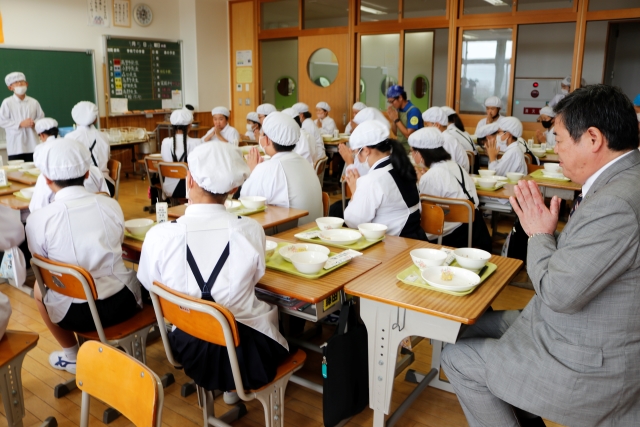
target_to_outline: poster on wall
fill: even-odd
[[[113,23],[114,27],[131,27],[131,5],[130,0],[113,0]]]
[[[109,26],[108,17],[108,0],[87,0],[88,4],[88,25],[93,26],[100,26],[107,27]]]
[[[236,66],[252,66],[252,51],[250,50],[240,50],[236,51]]]

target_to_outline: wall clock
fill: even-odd
[[[138,25],[143,26],[148,26],[152,23],[153,17],[153,13],[151,7],[145,4],[141,3],[136,5],[135,4],[133,11],[133,15],[134,19]]]

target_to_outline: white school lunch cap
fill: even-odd
[[[502,102],[500,98],[496,96],[491,96],[486,99],[484,103],[485,107],[494,107],[501,108],[502,106]]]
[[[451,115],[456,114],[456,111],[450,107],[446,106],[441,106],[442,111],[447,115],[447,117]]]
[[[213,107],[211,114],[214,115],[219,114],[223,115],[228,118],[230,116],[230,112],[229,111],[226,107],[219,106],[214,108]]]
[[[76,104],[73,108],[71,113],[73,119],[76,124],[83,126],[89,126],[94,123],[98,116],[98,109],[97,105],[92,102],[88,101],[81,101]]]
[[[259,119],[258,114],[257,112],[249,112],[246,117],[246,119],[254,122],[259,123]]]
[[[516,138],[522,137],[523,126],[520,120],[512,116],[507,117],[501,117],[498,121],[499,128],[510,133],[510,134]]]
[[[275,112],[268,115],[264,120],[262,127],[263,133],[276,144],[284,146],[292,146],[296,144],[300,138],[300,126],[288,115],[281,112]]]
[[[361,102],[357,102],[353,104],[352,109],[356,111],[361,111],[368,107],[363,103]]]
[[[291,108],[293,108],[299,114],[306,113],[304,112],[309,112],[309,108],[308,105],[302,102],[297,102],[299,103],[295,103]]]
[[[40,134],[50,129],[58,127],[58,123],[55,119],[51,118],[44,118],[37,120],[35,123],[35,130],[37,134]]]
[[[235,146],[217,141],[211,141],[210,143],[198,145],[188,156],[188,167],[194,181],[202,188],[210,193],[219,194],[224,194],[237,187],[241,186],[250,174],[250,170],[243,158],[242,152]]]
[[[374,146],[384,141],[389,138],[390,132],[389,128],[379,121],[377,120],[368,120],[358,125],[349,138],[349,147],[353,150],[362,148],[366,146]]]
[[[546,106],[540,109],[540,115],[545,115],[552,118],[556,115],[552,107]]]
[[[91,162],[91,153],[83,144],[73,139],[65,138],[60,138],[40,145],[34,154],[34,163],[44,176],[53,181],[74,179],[82,176],[89,170]]]
[[[299,116],[299,113],[293,108],[287,108],[283,110],[280,112],[294,119]]]
[[[408,142],[411,147],[421,149],[434,149],[438,148],[443,147],[444,143],[444,139],[441,132],[437,129],[433,127],[426,127],[417,130],[410,135],[408,139]]]
[[[263,104],[262,104],[257,107],[257,114],[262,115],[266,116],[272,113],[277,111],[275,106],[271,104],[267,103]]]
[[[26,81],[26,78],[23,72],[12,72],[7,75],[6,74],[5,80],[6,86],[10,86],[12,84],[16,82],[22,81]]]
[[[495,133],[500,129],[499,124],[498,122],[493,122],[477,128],[475,134],[477,138],[484,138],[489,135],[491,135]]]
[[[331,111],[331,108],[328,103],[324,102],[320,102],[316,104],[316,108],[320,108],[323,109],[328,112]]]
[[[423,120],[426,122],[435,123],[439,124],[443,126],[448,126],[448,117],[443,110],[439,107],[431,107],[425,111],[422,115]]]
[[[359,125],[365,122],[365,121],[374,120],[378,121],[383,124],[390,129],[390,123],[382,113],[377,108],[371,107],[366,107],[359,111],[353,119],[355,123]]]
[[[178,109],[173,111],[170,117],[170,123],[175,126],[186,126],[191,124],[193,120],[193,114],[190,110],[184,109]]]

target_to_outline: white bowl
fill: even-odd
[[[244,206],[250,209],[257,209],[261,208],[265,206],[266,200],[266,198],[261,196],[247,196],[245,197],[241,197],[239,200]]]
[[[482,178],[477,181],[478,186],[482,188],[489,189],[493,189],[495,186],[497,181],[493,179],[488,179]]]
[[[454,251],[454,255],[458,264],[463,268],[471,270],[479,270],[484,267],[491,257],[491,254],[488,252],[483,250],[472,248],[460,248],[455,250]]]
[[[35,163],[33,162],[25,162],[19,165],[22,170],[26,170],[31,169],[35,167]]]
[[[532,148],[531,151],[537,157],[544,157],[546,154],[546,150],[539,149],[535,148]]]
[[[347,229],[335,229],[333,230],[326,230],[321,232],[319,236],[321,240],[327,243],[337,244],[342,245],[349,245],[354,243],[358,241],[363,235],[358,231]]]
[[[367,241],[374,241],[379,239],[384,236],[386,232],[388,227],[384,224],[372,223],[359,224],[358,228]]]
[[[23,197],[30,200],[32,197],[34,193],[35,189],[35,187],[27,187],[22,189],[21,188],[20,192]]]
[[[277,242],[272,241],[270,240],[266,240],[265,251],[265,259],[269,259],[274,253],[278,245]]]
[[[6,163],[9,165],[20,165],[26,161],[22,160],[10,160]]]
[[[480,282],[480,277],[474,272],[461,268],[455,267],[440,266],[436,267],[431,267],[422,271],[421,276],[428,284],[434,287],[445,290],[457,292],[463,292],[471,289],[477,286]],[[452,280],[446,281],[441,278],[442,272],[446,267],[453,275]]]
[[[237,200],[226,200],[224,204],[225,208],[228,210],[232,210],[240,208],[243,205]]]
[[[516,182],[522,178],[525,175],[521,173],[512,172],[508,173],[507,172],[507,177],[510,181],[515,182]]]
[[[296,253],[291,256],[291,261],[295,268],[300,272],[306,274],[315,274],[321,270],[328,259],[327,255],[322,253],[311,251],[307,251],[305,252]]]
[[[154,221],[151,219],[132,219],[125,222],[125,228],[133,235],[140,236],[144,236],[153,225]]]
[[[296,253],[308,252],[316,252],[324,254],[328,256],[331,250],[323,246],[309,243],[310,244],[293,244],[286,246],[282,247],[279,251],[279,253],[286,261],[291,262],[291,256]]]
[[[556,163],[545,163],[544,166],[544,170],[553,173],[562,173],[560,165]]]
[[[481,169],[478,171],[480,176],[484,178],[485,177],[491,177],[496,174],[496,171],[492,170],[485,169]]]
[[[415,249],[410,252],[410,255],[414,263],[421,271],[427,268],[432,267],[441,266],[445,261],[448,256],[446,252],[440,250],[428,248],[423,248],[419,249]]]
[[[337,229],[341,228],[344,222],[344,219],[336,217],[322,217],[316,219],[316,223],[320,230],[326,230]]]
[[[532,144],[532,148],[537,148],[535,149],[540,148],[541,148],[541,145],[539,144],[534,144],[536,143]]]
[[[331,141],[333,139],[333,135],[327,134],[322,134],[323,141],[326,142]]]
[[[25,173],[35,176],[39,176],[41,172],[40,169],[36,168],[33,168],[26,170]]]

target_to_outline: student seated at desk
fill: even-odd
[[[294,148],[293,152],[297,153],[306,160],[313,166],[316,158],[315,151],[315,142],[312,142],[309,134],[305,130],[301,128],[300,131],[300,137]],[[301,125],[298,112],[292,108],[289,108],[282,110],[282,113],[291,117],[300,127]]]
[[[479,201],[473,180],[463,168],[451,160],[451,156],[444,148],[444,139],[439,131],[434,128],[423,128],[411,134],[408,141],[412,149],[413,160],[417,164],[421,164],[428,168],[427,172],[422,175],[418,185],[419,193],[439,197],[462,199],[470,200],[477,208]],[[444,224],[442,245],[459,247],[468,247],[468,224],[445,222]],[[490,236],[482,215],[476,207],[475,219],[473,223],[473,246],[490,252],[492,244]],[[437,236],[427,234],[427,238],[435,244]]]
[[[72,110],[72,117],[77,125],[76,130],[71,132],[66,135],[67,138],[76,140],[82,143],[91,153],[91,163],[101,171],[106,181],[111,196],[115,195],[115,183],[110,176],[107,164],[110,157],[110,146],[107,136],[102,132],[97,129],[94,125],[97,121],[99,116],[98,108],[94,103],[87,101],[81,101],[74,106]]]
[[[554,148],[556,144],[554,132],[554,126],[555,114],[554,109],[548,106],[544,106],[540,111],[540,115],[538,120],[543,126],[544,130],[540,129],[536,130],[536,136],[538,143],[546,143],[547,148]]]
[[[357,170],[351,169],[347,171],[346,181],[352,192],[352,197],[344,213],[345,224],[352,229],[363,223],[379,223],[388,226],[386,234],[422,240],[426,240],[426,235],[420,225],[420,202],[416,184],[417,179],[415,170],[411,164],[403,147],[395,140],[390,138],[390,131],[382,122],[371,120],[359,124],[351,135],[349,144],[355,160],[363,163],[364,168],[369,170],[365,176],[360,176]]]
[[[512,172],[523,173],[525,176],[528,172],[523,152],[519,147],[517,139],[522,133],[522,124],[516,117],[505,117],[498,122],[499,130],[496,138],[492,139],[488,138],[485,147],[489,160],[489,170],[495,170],[498,176],[506,176],[507,173]],[[497,140],[506,145],[502,158],[498,160],[497,157],[499,150]]]
[[[368,107],[365,104],[361,102],[357,102],[353,104],[352,109],[352,119],[346,126],[344,133],[348,135],[350,135],[353,131],[357,125],[354,120],[357,114],[361,111]]]
[[[29,211],[33,212],[49,204],[54,200],[55,194],[53,190],[47,185],[46,177],[41,173],[36,181],[34,193],[29,204]],[[57,121],[51,118],[44,118],[36,121],[35,128],[42,143],[51,143],[55,144],[58,140],[58,125]],[[102,173],[97,167],[91,165],[89,171],[89,176],[84,182],[84,186],[90,193],[109,193],[109,189]],[[34,156],[34,163],[37,168],[41,168],[46,161],[42,156],[38,154],[39,150],[43,145],[41,144],[36,149]]]
[[[83,186],[84,179],[88,178],[92,155],[84,145],[72,139],[65,138],[42,145],[36,153],[42,159],[41,170],[47,183],[55,193],[55,201],[48,205],[30,214],[27,221],[26,232],[29,248],[32,253],[60,262],[79,266],[87,270],[93,277],[98,295],[96,304],[103,328],[118,324],[134,316],[138,309],[142,305],[140,287],[134,271],[126,268],[122,259],[122,244],[124,237],[124,217],[118,202],[108,197],[90,193]],[[34,296],[39,311],[46,325],[63,349],[50,354],[49,362],[53,368],[75,374],[78,345],[73,331],[86,332],[95,330],[95,325],[87,302],[67,297],[50,290],[43,301],[39,286],[34,286]]]
[[[261,104],[257,107],[257,112],[260,125],[263,123],[265,118],[270,114],[277,111],[276,107],[274,105],[267,103]],[[254,129],[254,136],[256,141],[259,141],[260,136],[260,132],[261,126]]]
[[[211,140],[215,140],[223,142],[227,142],[232,145],[238,146],[241,137],[238,131],[233,127],[229,125],[228,121],[230,114],[229,110],[225,107],[216,107],[212,110],[213,122],[214,126],[208,131],[202,139],[205,143]]]
[[[464,170],[469,171],[469,159],[465,150],[468,148],[461,145],[456,138],[446,131],[448,124],[448,118],[445,112],[439,107],[431,107],[422,114],[425,127],[433,127],[437,129],[442,133],[444,141],[444,148],[451,156],[454,161],[461,166]]]
[[[237,320],[241,344],[236,350],[245,389],[257,389],[273,380],[279,363],[288,355],[288,344],[278,329],[278,309],[255,297],[255,286],[265,272],[265,233],[259,223],[249,217],[239,217],[226,211],[224,204],[228,194],[233,194],[251,172],[238,149],[216,141],[197,147],[189,156],[189,173],[187,179],[190,203],[182,217],[174,221],[161,224],[151,229],[146,236],[142,249],[138,272],[141,283],[149,289],[155,280],[170,288],[193,297],[216,302],[230,310]],[[207,390],[231,391],[235,387],[226,347],[205,342],[175,328],[169,337],[173,354],[182,365],[186,374]],[[236,393],[225,393],[225,402],[231,404],[238,400]]]
[[[193,121],[193,115],[191,111],[184,109],[180,109],[172,112],[170,119],[171,124],[173,128],[173,137],[166,138],[162,141],[161,150],[162,158],[164,162],[186,162],[189,154],[196,147],[202,143],[201,139],[192,138],[188,136],[188,131],[190,126]],[[165,178],[163,184],[163,190],[169,197],[178,198],[186,198],[185,180],[173,178]]]
[[[246,125],[246,132],[243,136],[242,140],[256,141],[255,135],[255,131],[260,129],[260,121],[257,112],[249,112],[246,117],[247,124]]]
[[[0,206],[0,258],[2,260],[3,252],[18,246],[23,242],[25,237],[24,228],[20,218],[19,212],[5,206]],[[0,291],[0,340],[4,336],[12,310],[9,298]]]
[[[301,122],[301,128],[308,133],[311,139],[315,144],[315,155],[314,162],[325,157],[326,153],[323,138],[322,138],[320,129],[316,126],[311,118],[312,116],[306,103],[298,102],[291,107],[299,114],[299,118]]]
[[[310,214],[298,220],[298,225],[303,225],[323,216],[322,191],[318,178],[309,162],[293,151],[300,137],[300,127],[292,118],[280,112],[272,112],[263,121],[259,143],[260,147],[272,158],[265,162],[256,148],[252,148],[248,156],[247,162],[252,173],[241,188],[240,196],[266,196],[266,204],[292,208],[307,210]]]
[[[316,116],[317,118],[315,122],[316,126],[320,129],[321,134],[334,135],[334,131],[338,129],[333,118],[328,115],[331,110],[331,108],[328,103],[324,102],[319,102],[316,106]]]

